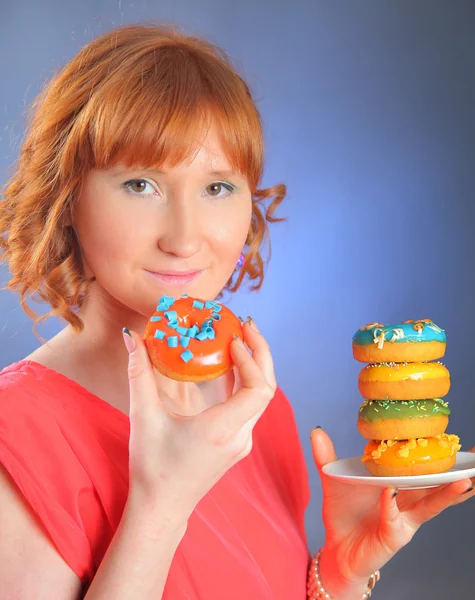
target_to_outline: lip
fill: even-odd
[[[181,286],[190,283],[197,279],[202,272],[202,270],[186,271],[167,271],[157,272],[146,270],[144,270],[148,273],[163,284]]]

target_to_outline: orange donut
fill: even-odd
[[[372,440],[366,445],[362,459],[369,472],[376,476],[408,476],[440,473],[448,470],[456,463],[456,454],[461,448],[458,436],[444,433],[433,437],[404,440],[399,441],[391,440],[378,441]]]
[[[372,363],[363,368],[359,373],[358,387],[361,394],[365,399],[372,400],[421,400],[429,398],[442,398],[447,394],[450,388],[450,374],[447,368],[440,362],[416,362],[412,363]]]
[[[145,329],[144,340],[151,362],[159,372],[174,380],[195,382],[215,379],[229,371],[234,366],[229,349],[235,335],[242,339],[241,323],[231,310],[219,303],[189,297],[185,295],[178,299],[167,296],[162,296],[154,313],[149,320]]]

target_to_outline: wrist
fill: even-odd
[[[344,568],[339,559],[336,551],[325,546],[321,552],[319,566],[320,576],[326,591],[334,600],[361,600],[367,588],[370,575],[362,577],[350,576],[348,570]]]
[[[325,548],[319,550],[312,559],[308,575],[307,591],[309,600],[367,600],[371,597],[373,589],[380,577],[379,570],[372,574],[366,580],[366,577],[348,577],[349,569],[346,573],[342,568],[342,562],[340,559],[338,550],[327,545]]]
[[[145,536],[151,539],[162,539],[166,537],[176,538],[179,542],[183,538],[186,532],[188,523],[189,515],[177,510],[177,507],[170,506],[164,499],[152,502],[136,494],[129,490],[129,493],[124,511],[123,519],[126,523],[133,524],[134,528],[142,531]]]

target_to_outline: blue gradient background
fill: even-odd
[[[323,541],[320,483],[312,461],[308,433],[318,423],[331,434],[340,457],[361,454],[364,442],[355,428],[360,399],[357,388],[358,365],[351,357],[351,336],[359,326],[371,321],[390,322],[428,317],[447,331],[448,347],[445,361],[452,374],[450,432],[459,434],[465,450],[475,445],[475,404],[473,400],[475,256],[475,51],[475,3],[468,1],[270,1],[172,0],[154,1],[4,1],[0,3],[0,146],[2,182],[17,156],[23,133],[25,110],[50,74],[76,53],[83,44],[114,26],[151,18],[180,25],[188,32],[207,36],[227,50],[252,87],[263,116],[268,147],[264,185],[286,182],[289,196],[280,211],[289,221],[272,227],[273,254],[262,291],[255,295],[242,291],[229,304],[241,316],[252,315],[272,345],[279,382],[293,404],[306,455],[313,495],[307,515],[308,544],[314,552]],[[475,526],[475,501],[450,509],[429,524],[384,569],[375,597],[391,600],[410,598],[441,600],[472,597]],[[15,294],[0,292],[0,368],[23,357],[39,345]],[[63,325],[53,320],[38,329],[46,338],[55,334]],[[0,273],[2,284],[9,274],[4,266]]]

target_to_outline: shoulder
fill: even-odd
[[[25,406],[25,401],[30,406],[34,405],[34,401],[42,392],[45,388],[45,375],[41,376],[33,363],[27,360],[21,360],[7,366],[0,371],[0,402],[3,409],[13,408],[18,409]]]
[[[34,410],[34,399],[36,395],[35,381],[27,362],[21,361],[12,364],[4,368],[0,373],[0,422],[8,422],[12,425],[11,420],[14,414],[19,416],[29,409]]]
[[[51,597],[51,590],[55,590],[56,597],[73,600],[80,597],[82,585],[81,581],[59,554],[16,486],[4,468],[0,464],[0,529],[3,533],[0,537],[0,597],[5,598],[16,598],[20,600],[34,597],[39,600]]]
[[[61,389],[55,389],[51,382],[44,383],[41,379],[41,372],[38,376],[33,365],[21,362],[10,366],[0,372],[0,463],[38,514],[47,504],[48,500],[57,502],[56,510],[67,512],[64,506],[61,510],[59,505],[63,504],[73,483],[76,490],[77,486],[87,486],[90,482],[73,449],[73,443],[80,433],[74,422],[74,417],[61,405]]]
[[[0,443],[15,446],[21,443],[27,446],[42,443],[50,439],[51,433],[62,419],[61,412],[65,410],[61,406],[62,391],[60,387],[56,387],[28,361],[21,361],[8,366],[0,372]],[[46,442],[45,450],[48,446]]]
[[[38,599],[50,597],[52,588],[62,598],[74,600],[80,596],[82,585],[80,578],[58,550],[58,515],[64,514],[49,478],[52,471],[60,473],[48,448],[53,441],[54,418],[49,418],[42,393],[42,386],[28,362],[20,361],[4,368],[0,373],[0,531],[0,597],[26,599],[33,596]]]
[[[108,411],[95,411],[96,405],[67,382],[32,363],[25,362],[8,367],[0,373],[0,466],[16,486],[19,495],[48,534],[64,560],[81,580],[90,580],[120,519],[127,492],[127,430],[122,420],[112,422]]]

